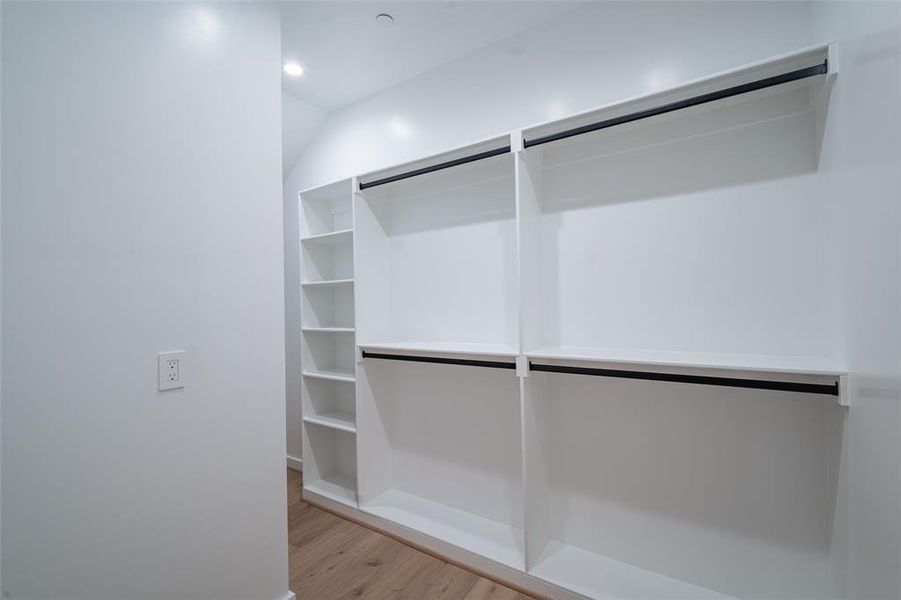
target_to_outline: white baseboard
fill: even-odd
[[[287,467],[298,471],[302,471],[302,459],[288,455],[286,456],[287,462]],[[290,600],[289,598],[285,600]]]
[[[296,600],[296,596],[294,592],[290,592],[290,590],[287,595],[282,599],[285,600]]]

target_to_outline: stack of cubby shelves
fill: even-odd
[[[356,443],[354,278],[352,194],[349,183],[340,183],[301,194],[301,262],[302,398],[305,486],[323,496],[343,503],[356,503]]]
[[[822,45],[419,161],[301,193],[305,498],[525,589],[552,598],[824,597],[828,591],[838,454],[844,410],[835,400],[845,380],[833,317],[836,295],[830,266],[829,209],[819,203],[817,165],[834,48]],[[686,100],[725,91],[736,92],[694,105]]]

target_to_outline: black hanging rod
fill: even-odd
[[[755,389],[828,395],[839,396],[839,383],[819,384],[723,377],[598,368],[593,368],[543,364],[529,362],[531,371],[657,381]],[[463,359],[414,355],[379,353],[362,350],[362,358],[366,358],[412,362],[433,363],[515,370],[515,362]]]
[[[367,182],[361,182],[359,187],[362,190],[398,181],[433,172],[481,160],[508,153],[512,150],[509,144],[503,147],[494,149],[471,155],[462,157],[406,172]]]
[[[600,368],[591,368],[555,365],[530,363],[530,370],[535,371],[609,377],[695,384],[794,392],[829,395],[834,396],[839,396],[839,386],[837,382],[832,384],[819,384],[709,376],[623,370]]]
[[[412,362],[435,363],[468,366],[492,368],[511,369],[516,369],[515,362],[507,362],[483,360],[459,359],[425,356],[396,354],[378,353],[362,350],[362,357],[365,358],[391,360]]]
[[[655,116],[738,95],[794,81],[827,73],[827,61],[820,64],[724,89],[669,103],[643,110],[532,139],[523,140],[523,144],[526,148],[543,144]]]

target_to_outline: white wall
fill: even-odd
[[[450,149],[518,128],[556,118],[811,44],[811,8],[808,2],[595,2],[539,26],[503,40],[331,114],[321,126],[285,182],[286,296],[286,339],[288,370],[288,454],[300,456],[300,356],[297,206],[297,191]]]
[[[437,68],[332,114],[306,149],[293,174],[295,185],[306,186],[321,184],[453,148],[483,138],[594,107],[810,44],[810,3],[698,2],[596,2]]]
[[[2,34],[2,292],[2,514],[4,598],[37,600],[282,599],[288,595],[285,475],[283,280],[280,191],[279,21],[277,11],[262,4],[90,3],[3,3]],[[175,348],[189,352],[186,390],[157,393],[156,352]]]
[[[288,178],[301,154],[320,126],[329,115],[326,111],[303,101],[290,94],[282,92],[282,157],[283,179]],[[301,468],[302,442],[299,380],[295,382],[298,374],[288,371],[287,386],[289,397],[296,397],[296,402],[287,402],[286,407],[286,421],[288,465],[293,468]],[[298,240],[299,236],[296,201],[298,190],[291,191],[287,186],[283,189],[285,196],[285,234],[287,240]],[[292,304],[291,299],[299,299],[297,295],[290,292],[291,286],[287,286],[285,290],[286,295],[285,314],[287,324],[300,322],[299,302]],[[295,357],[299,363],[300,349],[299,328],[286,338],[286,355]],[[285,265],[286,273],[292,273],[295,280],[299,275],[299,251],[293,253],[285,252]],[[291,196],[295,199],[293,203],[288,200]]]
[[[290,94],[283,92],[281,108],[282,124],[282,156],[283,176],[286,178],[293,168],[303,151],[306,145],[313,136],[316,129],[325,119],[328,113],[324,110],[301,100]]]
[[[822,2],[814,5],[815,37],[839,42],[839,75],[831,99],[819,171],[823,202],[832,204],[835,228],[831,234],[837,245],[836,272],[843,294],[840,311],[844,332],[843,348],[853,380],[854,406],[849,410],[845,427],[841,474],[847,489],[838,513],[836,547],[847,560],[848,571],[836,573],[839,586],[846,589],[850,598],[899,598],[901,590],[901,398],[901,166],[901,3]]]
[[[0,298],[2,298],[2,217],[0,217]],[[0,212],[2,212],[2,144],[0,142]],[[0,65],[2,65],[2,16],[3,12],[0,8]],[[2,368],[0,368],[0,415],[2,415]],[[2,515],[2,469],[0,469],[0,515]],[[0,525],[0,565],[2,565],[2,525]],[[0,115],[2,115],[2,76],[0,76]],[[2,434],[0,434],[0,467],[2,467]],[[2,337],[2,308],[0,308],[0,337]],[[0,592],[3,588],[2,582],[2,567],[0,567]],[[2,117],[0,117],[0,140],[2,140]],[[0,365],[2,365],[2,343],[0,343]],[[0,432],[2,432],[2,416],[0,416]],[[2,301],[0,301],[0,306],[2,306]]]

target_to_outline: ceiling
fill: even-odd
[[[578,6],[582,2],[562,1],[431,1],[364,1],[282,2],[282,52],[284,61],[296,61],[305,69],[301,77],[283,76],[283,90],[303,101],[327,111],[342,107],[447,62],[557,16]],[[375,23],[375,18],[380,12],[394,16],[394,24],[386,28]]]

